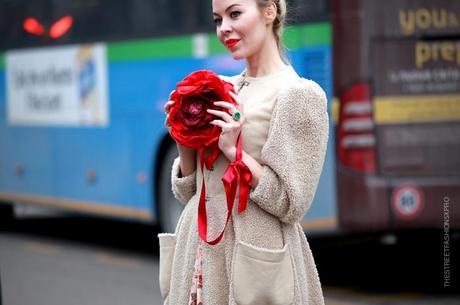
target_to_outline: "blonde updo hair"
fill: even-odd
[[[282,33],[283,33],[286,20],[287,11],[287,7],[286,0],[256,0],[257,3],[260,9],[264,9],[272,3],[276,5],[277,14],[275,19],[273,22],[273,33],[275,37],[277,43],[278,49],[282,59],[285,63],[289,63],[288,57],[285,53],[284,47],[282,43]]]

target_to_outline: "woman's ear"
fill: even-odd
[[[276,18],[277,14],[277,9],[276,4],[272,1],[269,6],[267,6],[264,10],[264,15],[267,24],[273,23]]]

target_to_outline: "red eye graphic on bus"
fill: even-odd
[[[73,16],[64,16],[54,23],[51,27],[49,31],[49,36],[53,39],[57,39],[61,37],[66,33],[67,33],[72,26],[73,22]],[[23,29],[27,32],[33,35],[40,36],[44,35],[45,31],[45,28],[36,18],[30,17],[25,19],[23,23]]]
[[[73,23],[73,18],[70,16],[66,16],[64,17],[63,17],[57,21],[52,25],[50,30],[49,35],[52,39],[56,39],[62,37],[71,27]]]
[[[41,36],[44,34],[44,26],[36,19],[32,17],[28,17],[30,18],[25,19],[23,23],[23,29],[27,32],[34,35]]]

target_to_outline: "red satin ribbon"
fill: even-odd
[[[200,238],[207,243],[211,245],[215,245],[219,243],[222,238],[232,214],[238,183],[240,183],[240,195],[238,209],[238,213],[242,212],[246,209],[252,178],[252,173],[242,160],[242,139],[241,132],[237,140],[237,147],[235,161],[230,163],[222,179],[226,193],[227,205],[227,218],[226,223],[222,231],[217,238],[211,241],[207,241],[207,222],[206,199],[206,190],[204,178],[204,164],[209,169],[215,161],[219,153],[219,149],[214,147],[210,154],[206,157],[204,148],[199,150],[200,156],[200,163],[203,180],[198,210],[198,229]]]

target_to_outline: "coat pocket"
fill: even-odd
[[[159,281],[161,294],[164,299],[169,293],[171,282],[172,266],[175,248],[176,242],[176,234],[163,233],[162,234],[158,234],[160,251],[159,276]]]
[[[255,247],[243,242],[239,241],[237,245],[234,264],[233,277],[233,292],[235,300],[238,305],[286,305],[293,304],[294,298],[294,273],[290,250],[287,243],[281,250],[272,250]]]

